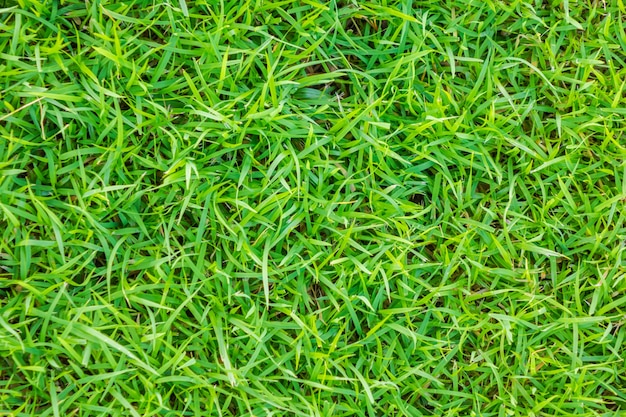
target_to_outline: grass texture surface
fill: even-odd
[[[0,416],[22,416],[621,416],[626,410],[626,259],[626,122],[626,8],[621,0],[518,1],[476,0],[425,1],[101,0],[0,0]]]

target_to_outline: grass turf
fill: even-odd
[[[626,410],[625,329],[626,295],[625,230],[626,168],[625,159],[626,9],[622,1],[358,1],[20,0],[0,3],[0,415],[21,416],[546,416],[618,416]]]

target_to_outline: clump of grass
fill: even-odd
[[[16,416],[209,416],[298,415],[309,416],[403,416],[444,415],[519,416],[618,415],[626,408],[624,353],[626,286],[624,203],[626,196],[624,8],[620,2],[516,2],[456,0],[442,4],[421,1],[329,2],[20,0],[2,4],[0,15],[0,414]]]

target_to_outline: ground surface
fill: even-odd
[[[626,409],[625,289],[626,109],[626,9],[622,1],[358,1],[22,0],[1,2],[0,19],[0,415],[25,416],[599,416],[621,415]]]

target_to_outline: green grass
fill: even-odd
[[[618,416],[626,414],[626,259],[626,7],[621,0],[510,1],[476,0],[425,1],[99,0],[0,0],[0,416]]]

